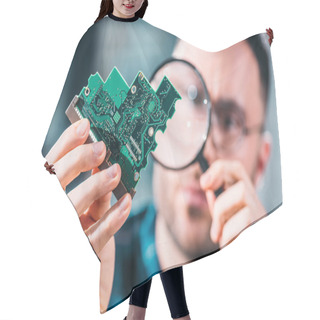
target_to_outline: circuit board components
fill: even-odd
[[[102,170],[117,162],[121,168],[121,181],[113,191],[115,196],[118,200],[128,191],[133,199],[135,192],[135,188],[140,178],[140,171],[147,166],[147,158],[150,152],[155,150],[157,143],[155,139],[156,132],[160,130],[164,133],[168,119],[172,118],[175,111],[175,102],[182,98],[165,75],[155,92],[142,72],[138,72],[130,88],[115,66],[104,83],[98,72],[89,77],[87,86],[82,89],[79,95],[76,95],[66,110],[66,114],[72,124],[83,118],[87,118],[90,122],[90,132],[86,143],[96,142],[101,140],[105,143],[107,150],[106,157],[98,169]]]

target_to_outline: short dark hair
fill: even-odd
[[[100,10],[99,14],[97,18],[94,22],[95,23],[102,19],[105,16],[113,12],[113,4],[112,0],[102,0],[100,6]],[[137,16],[141,18],[143,18],[144,15],[147,7],[148,5],[148,0],[144,0],[144,1],[141,7],[135,14],[135,16]]]
[[[266,110],[268,102],[270,75],[270,58],[268,50],[268,43],[264,37],[267,34],[258,34],[248,38],[246,41],[251,49],[257,61],[259,69],[261,88],[262,99]]]

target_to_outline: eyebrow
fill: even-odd
[[[244,120],[246,120],[246,113],[244,109],[244,107],[239,104],[233,99],[219,99],[215,101],[212,101],[212,111],[214,111],[214,109],[222,110],[225,109],[231,110],[235,110],[241,115],[242,115]]]

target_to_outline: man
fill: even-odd
[[[250,45],[254,40],[250,39],[241,42],[226,50],[215,53],[206,52],[181,41],[177,45],[174,51],[174,57],[189,61],[199,70],[206,84],[212,103],[213,109],[226,110],[230,105],[244,114],[245,126],[250,132],[241,138],[239,143],[234,150],[217,150],[213,142],[216,127],[225,125],[223,121],[231,121],[221,116],[217,123],[213,125],[204,149],[204,156],[209,164],[209,169],[203,174],[198,163],[193,165],[182,171],[175,171],[167,170],[156,163],[154,167],[154,192],[157,210],[156,227],[156,235],[171,240],[164,246],[159,245],[157,249],[160,263],[162,267],[183,263],[222,247],[232,240],[245,228],[265,215],[266,212],[257,196],[255,189],[262,177],[269,158],[271,146],[271,137],[269,133],[262,130],[265,120],[268,86],[264,86],[263,78],[269,74],[261,74],[257,58]],[[222,185],[225,191],[216,198],[213,192]],[[236,123],[229,123],[227,130],[232,130]],[[252,43],[252,47],[257,46],[256,42]],[[163,243],[160,239],[157,243]]]
[[[215,53],[205,52],[182,41],[178,42],[174,50],[173,57],[189,61],[197,68],[204,80],[211,100],[213,124],[202,153],[210,166],[204,174],[197,162],[183,170],[169,170],[155,162],[152,175],[154,201],[137,214],[133,214],[116,234],[116,273],[109,307],[114,305],[124,294],[128,294],[128,288],[135,286],[157,272],[187,263],[202,256],[215,252],[235,239],[241,231],[267,214],[255,191],[262,179],[269,159],[271,148],[271,134],[264,130],[269,86],[269,57],[264,47],[267,43],[267,39],[260,35],[241,42],[223,51]],[[229,147],[223,144],[224,136],[234,131],[238,132],[233,137]],[[223,192],[216,197],[213,192],[223,186]],[[124,292],[122,286],[126,282],[127,286]],[[182,140],[185,132],[179,132]],[[127,243],[122,239],[130,239]]]

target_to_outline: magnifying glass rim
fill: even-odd
[[[202,146],[199,150],[196,156],[190,162],[183,166],[175,168],[167,166],[157,159],[153,152],[150,153],[153,159],[157,162],[163,167],[169,170],[182,170],[188,167],[194,163],[198,161],[199,155],[202,154],[211,126],[211,99],[210,99],[208,91],[204,81],[200,73],[193,64],[186,60],[172,57],[165,60],[156,68],[151,77],[149,82],[151,83],[153,81],[154,77],[156,74],[163,66],[172,62],[181,62],[186,64],[190,66],[195,72],[198,76],[202,84],[204,89],[207,102],[209,115],[208,116],[208,128],[206,134],[206,138]]]

